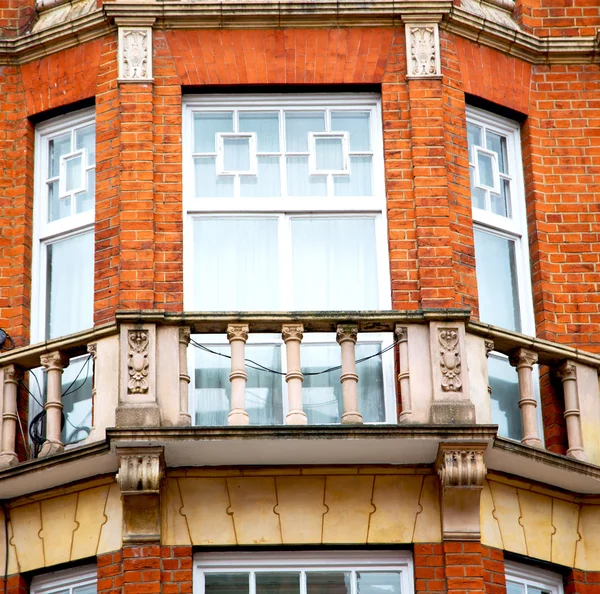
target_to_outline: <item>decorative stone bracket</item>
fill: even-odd
[[[407,22],[405,25],[407,68],[407,78],[414,79],[427,79],[436,78],[441,76],[441,67],[439,33],[438,22]]]
[[[123,541],[128,543],[159,542],[160,538],[161,517],[160,510],[160,493],[161,483],[164,477],[164,456],[162,447],[148,448],[117,448],[116,452],[119,459],[119,471],[116,477],[121,489],[123,505]]]
[[[487,448],[487,443],[442,443],[439,447],[436,465],[441,487],[440,491],[442,515],[442,530],[444,540],[480,541],[480,498],[486,474],[486,467],[484,461],[484,453]]]

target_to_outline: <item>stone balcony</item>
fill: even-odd
[[[117,449],[156,446],[164,447],[165,462],[169,467],[250,465],[434,464],[441,443],[457,442],[485,449],[487,467],[585,493],[598,490],[600,460],[599,356],[474,322],[464,310],[363,312],[315,312],[197,313],[119,312],[116,323],[66,337],[13,350],[0,356],[1,476],[9,494],[23,492],[33,470],[40,489],[59,484],[62,477],[74,472],[77,478],[118,470]],[[567,457],[547,452],[539,422],[536,363],[561,380],[568,447]],[[488,373],[489,355],[508,359],[515,370],[515,405],[521,413],[521,441],[497,437]],[[37,447],[28,440],[24,405],[36,382],[43,393],[42,438]],[[80,439],[65,439],[65,424],[75,425],[74,409],[83,410],[89,426],[69,433]],[[88,379],[90,392],[73,398],[78,383]],[[264,365],[256,356],[268,345],[271,365]],[[72,380],[78,369],[93,369],[89,377]],[[326,350],[329,358],[306,359],[321,348]],[[269,376],[270,391],[257,383],[256,377]],[[279,394],[278,398],[264,398],[266,392]]]

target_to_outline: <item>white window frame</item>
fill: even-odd
[[[204,594],[204,573],[252,573],[256,571],[282,572],[299,571],[327,571],[351,572],[386,571],[400,572],[402,594],[414,594],[414,579],[412,554],[407,551],[400,550],[396,551],[312,551],[265,552],[217,553],[198,553],[194,555],[193,594]],[[300,594],[306,594],[305,582],[302,578]],[[249,594],[255,594],[254,584],[251,579]],[[355,582],[353,578],[351,594],[355,594]]]
[[[36,126],[35,133],[34,185],[32,258],[31,336],[32,343],[46,340],[46,330],[47,314],[46,307],[47,285],[47,246],[52,243],[94,231],[95,209],[80,213],[74,213],[74,192],[70,192],[72,212],[69,216],[48,223],[48,205],[46,184],[49,155],[49,141],[70,131],[73,136],[75,129],[83,128],[95,123],[95,108],[89,108],[72,114],[51,119]],[[61,169],[64,163],[64,158],[79,152],[86,154],[85,149],[79,149],[61,157]],[[82,175],[86,176],[87,171],[93,167],[83,167]]]
[[[97,567],[94,565],[83,566],[39,575],[33,577],[30,589],[30,594],[51,594],[68,590],[68,594],[72,594],[72,589],[76,587],[97,584]]]
[[[524,586],[525,590],[523,594],[527,594],[527,586],[547,590],[552,594],[564,594],[563,587],[563,577],[558,573],[511,561],[505,561],[505,570],[506,580]]]

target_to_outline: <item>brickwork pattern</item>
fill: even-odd
[[[504,559],[504,551],[481,545],[481,554],[483,571],[482,575],[486,594],[506,594],[506,585]]]

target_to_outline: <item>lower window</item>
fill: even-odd
[[[526,565],[507,561],[505,564],[506,578],[506,590],[507,594],[563,594],[563,580],[560,574]]]
[[[97,590],[97,570],[95,565],[89,566],[79,567],[38,575],[32,579],[30,591],[31,594],[96,594]]]
[[[224,554],[218,553],[197,554],[194,560],[194,594],[396,594],[413,594],[412,561],[411,554],[403,551],[374,551],[370,552],[324,552],[316,553],[294,552],[265,554],[241,553]]]

